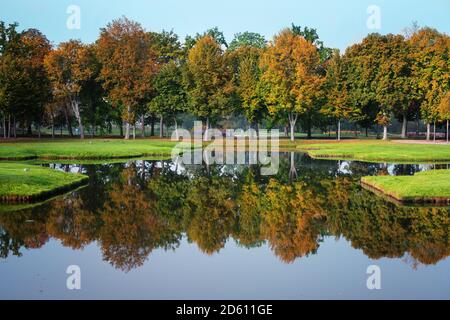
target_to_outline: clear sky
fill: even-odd
[[[42,31],[54,44],[73,38],[80,39],[85,42],[94,42],[99,33],[99,28],[103,27],[110,21],[123,15],[139,22],[149,31],[173,30],[182,38],[218,25],[224,33],[229,43],[235,33],[245,31],[259,32],[269,39],[280,30],[293,22],[297,25],[313,27],[317,29],[320,36],[327,46],[343,49],[352,44],[359,41],[369,32],[392,33],[399,33],[416,20],[420,26],[430,26],[450,35],[450,0],[221,0],[98,0],[1,0],[0,9],[0,19],[9,23],[15,21],[20,23],[21,28],[33,27]],[[67,9],[71,4],[80,7],[80,29],[69,29],[66,24],[69,17]],[[366,22],[373,16],[366,11],[372,5],[378,6],[381,13],[381,29],[369,29]]]

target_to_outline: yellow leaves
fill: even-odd
[[[323,79],[318,75],[317,71],[320,64],[320,57],[316,47],[300,36],[293,33],[290,29],[285,29],[281,33],[274,37],[274,41],[269,45],[261,60],[261,67],[263,71],[262,79],[267,83],[270,89],[268,100],[273,105],[270,109],[288,109],[287,111],[300,113],[312,106],[319,93],[318,89],[323,83]]]

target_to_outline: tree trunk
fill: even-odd
[[[433,127],[433,141],[436,142],[436,122],[434,122]]]
[[[449,120],[447,120],[446,123],[446,141],[448,145],[449,142]]]
[[[143,114],[141,117],[141,131],[142,129],[141,136],[143,138],[145,138],[145,117]]]
[[[430,140],[431,130],[431,124],[429,123],[427,123],[427,127],[426,140],[428,141]]]
[[[119,131],[120,137],[124,137],[123,126],[123,122],[122,119],[119,125]]]
[[[175,116],[174,118],[175,132],[175,136],[177,141],[179,140],[178,127],[177,120]]]
[[[133,132],[132,130],[133,140],[137,139],[136,138],[136,125],[134,122],[133,127]]]
[[[41,127],[39,122],[37,126],[38,128],[38,138],[41,139]]]
[[[13,116],[13,135],[15,139],[17,138],[16,129],[16,118],[17,117]]]
[[[64,112],[66,123],[70,137],[73,137],[73,132],[70,118],[68,112],[67,105],[64,109]]]
[[[52,139],[56,138],[55,137],[55,127],[53,123],[52,124]]]
[[[128,121],[126,121],[125,124],[125,140],[129,140],[130,136],[130,125]]]
[[[9,114],[8,119],[8,139],[11,138],[11,117]]]
[[[163,119],[164,121],[162,114],[160,117],[160,138],[163,138],[164,134],[164,129],[163,124],[164,126]]]
[[[388,130],[387,125],[384,125],[383,128],[383,139],[385,142],[388,138]]]
[[[290,139],[291,141],[295,141],[295,126],[297,119],[298,115],[296,114],[290,113],[289,112],[288,117],[290,128]]]
[[[31,136],[32,134],[32,126],[30,121],[27,126],[27,135]]]
[[[338,120],[338,133],[337,140],[340,141],[341,139],[341,120]]]
[[[206,127],[204,137],[204,141],[209,141],[209,130],[210,124],[209,117],[207,117],[206,120]]]
[[[403,139],[405,139],[407,136],[407,115],[405,114],[403,114],[402,130],[401,137]]]
[[[151,129],[150,136],[154,136],[155,134],[155,120],[153,116],[152,115],[151,122]]]
[[[365,136],[368,137],[369,136],[368,131],[368,127],[366,127],[365,130]]]
[[[84,139],[84,129],[81,117],[79,106],[80,104],[78,100],[76,99],[75,99],[71,101],[71,103],[72,109],[77,120],[79,127],[80,135],[80,139]]]
[[[3,136],[5,140],[7,136],[6,129],[6,115],[3,115]]]

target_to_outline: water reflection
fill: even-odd
[[[13,212],[5,206],[0,212],[0,260],[12,255],[19,256],[27,249],[40,249],[52,238],[60,240],[63,246],[79,250],[95,241],[101,249],[103,258],[119,270],[127,271],[142,266],[154,249],[175,250],[184,236],[208,256],[219,252],[231,237],[239,245],[250,249],[268,243],[274,254],[285,264],[316,253],[323,239],[330,236],[349,240],[355,249],[360,249],[370,258],[404,258],[413,268],[420,264],[435,264],[450,255],[449,233],[450,223],[448,208],[415,208],[399,207],[362,189],[358,182],[361,175],[388,174],[414,174],[415,172],[441,166],[371,164],[356,162],[313,160],[304,155],[291,153],[281,157],[279,174],[272,177],[260,176],[258,166],[180,166],[167,161],[134,161],[123,164],[89,165],[49,165],[57,169],[68,171],[79,171],[89,175],[89,183],[86,187],[43,204]]]

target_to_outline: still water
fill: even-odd
[[[436,169],[446,165],[375,164],[355,162],[313,160],[303,154],[281,154],[279,173],[271,177],[260,176],[259,166],[180,166],[168,161],[133,161],[110,164],[45,164],[56,169],[83,173],[89,176],[89,185],[64,195],[36,205],[0,206],[0,298],[63,299],[119,298],[154,299],[367,299],[450,298],[450,209],[441,207],[402,207],[362,189],[358,183],[361,176],[386,174],[395,175],[411,175],[418,171]],[[81,290],[67,290],[67,269],[70,265],[80,266],[81,274]],[[381,272],[381,290],[367,289],[367,267],[377,265]]]

